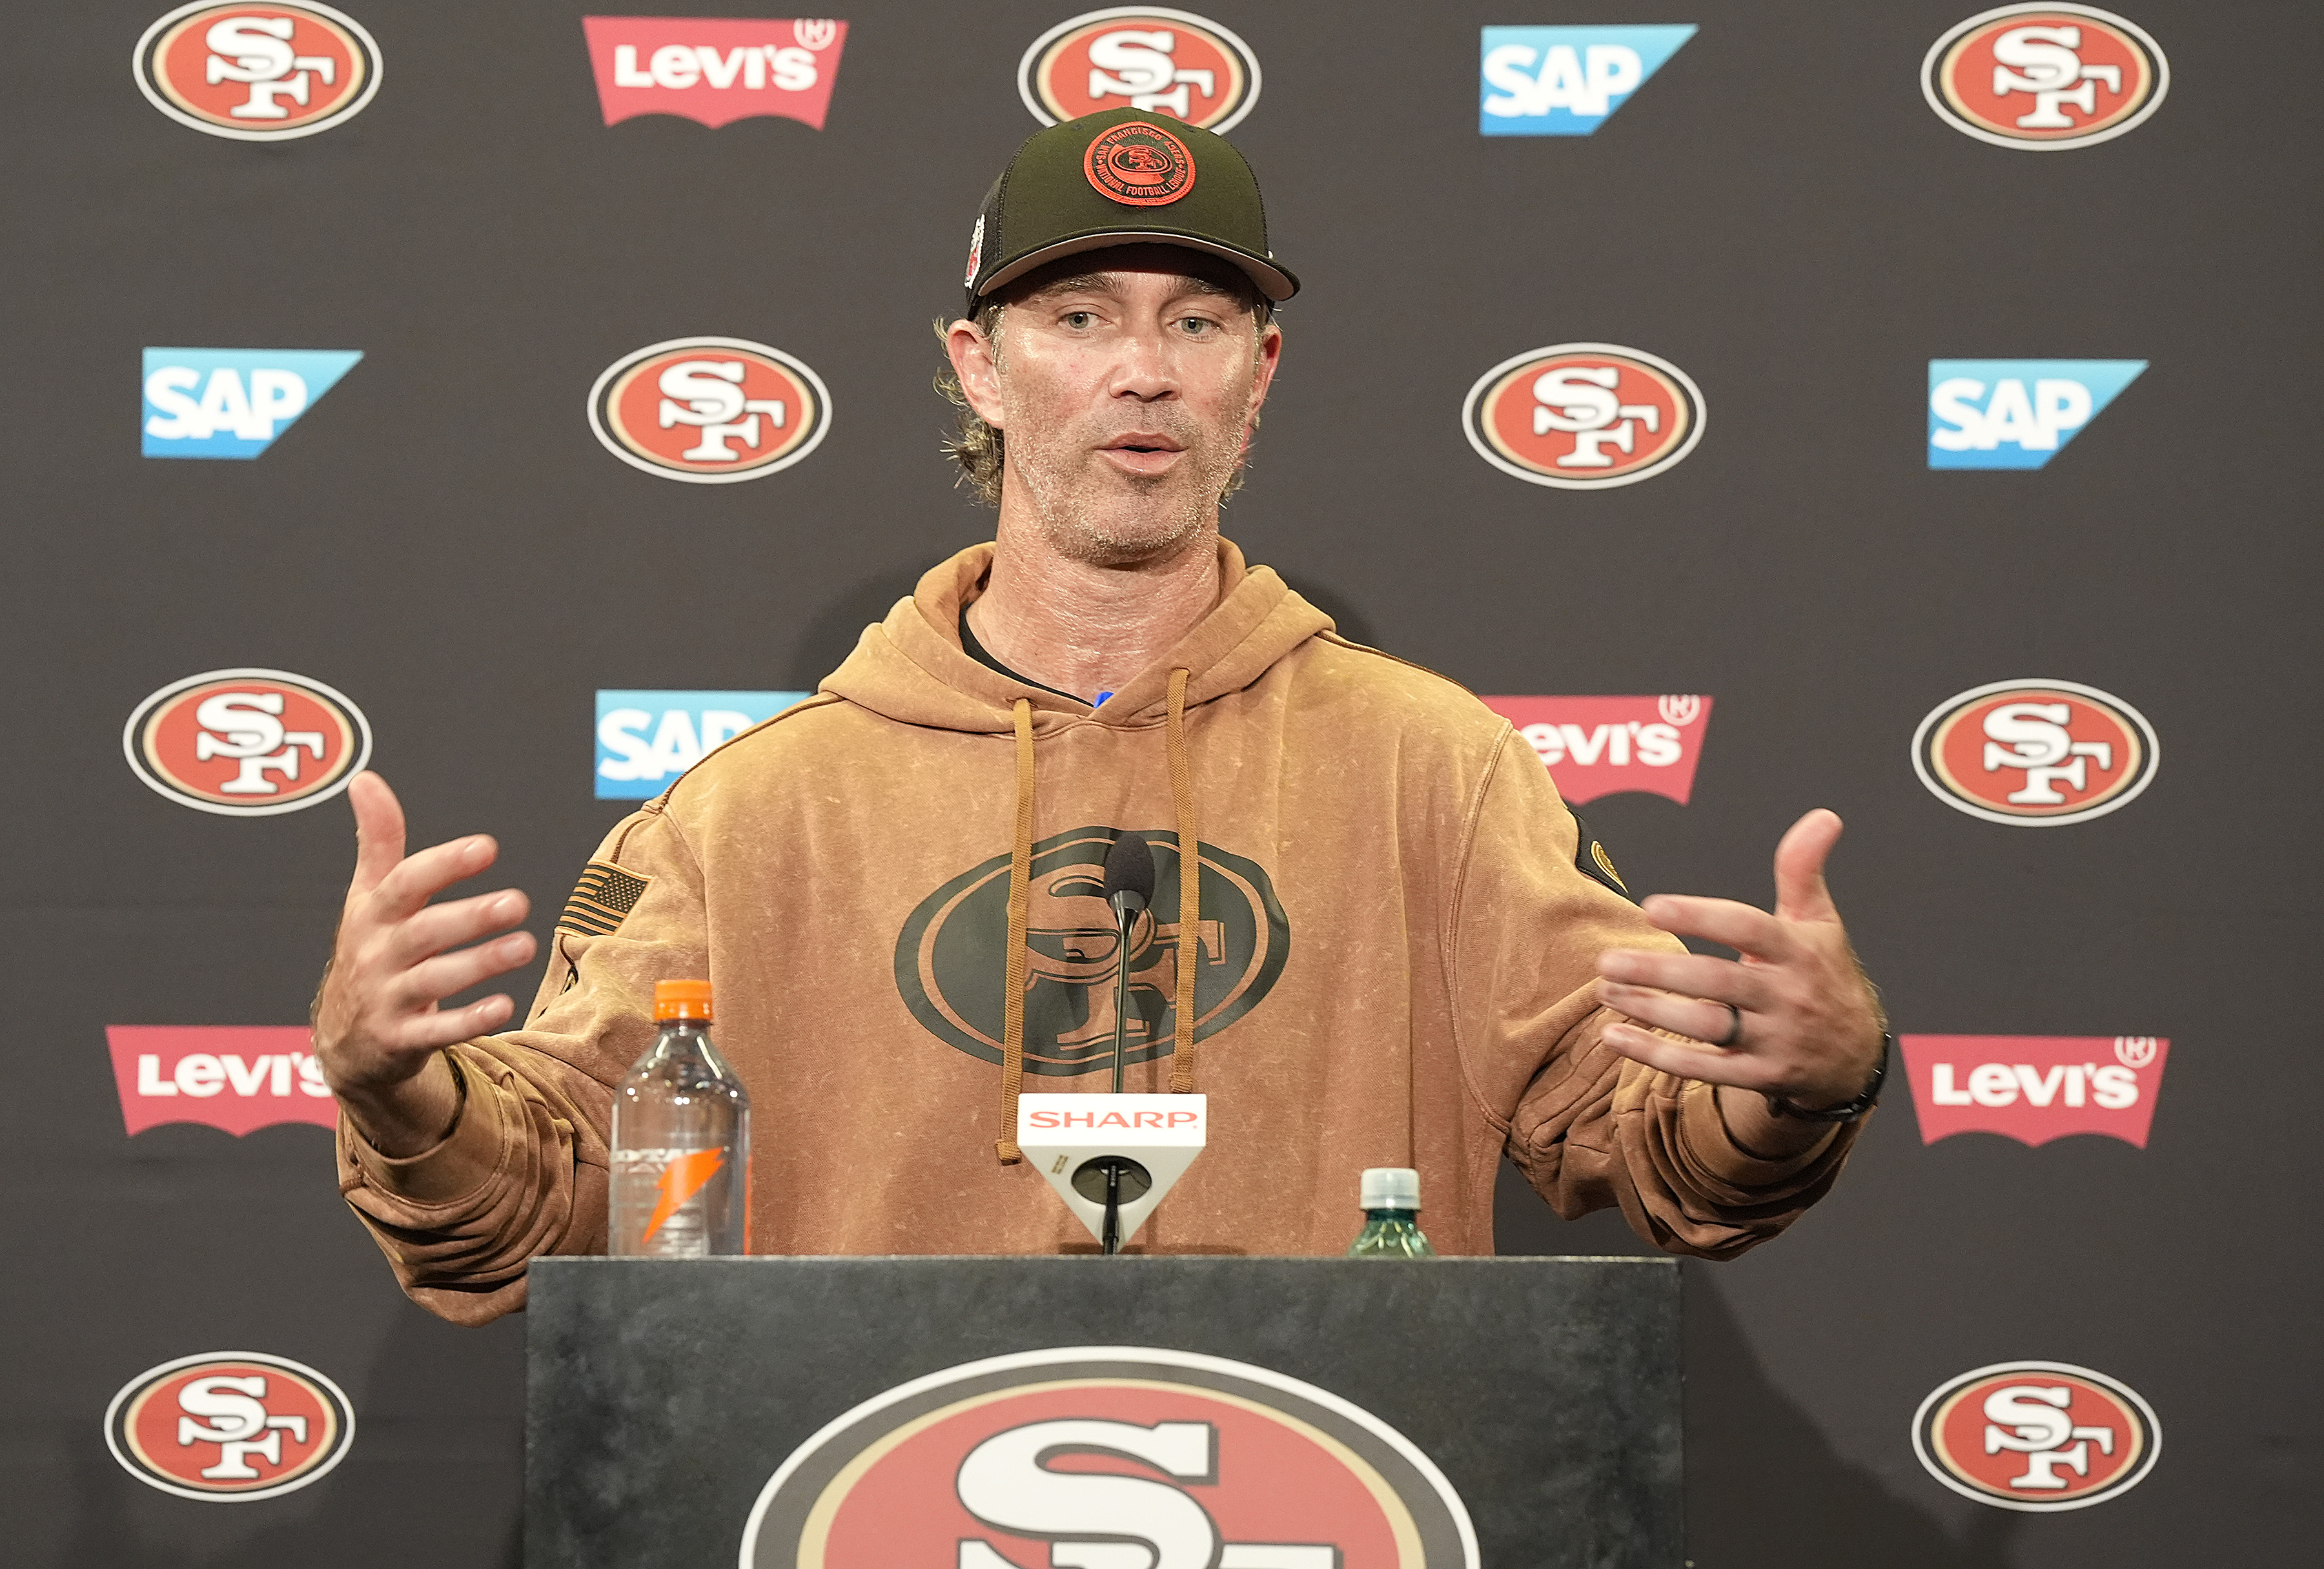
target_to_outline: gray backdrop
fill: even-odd
[[[1306,281],[1233,537],[1366,640],[1490,693],[1711,693],[1718,704],[1692,804],[1619,795],[1587,808],[1634,886],[1766,900],[1775,838],[1810,805],[1847,817],[1835,890],[1902,1031],[2168,1036],[2175,1050],[2148,1149],[2089,1137],[2033,1148],[1979,1133],[1923,1148],[1900,1083],[1836,1194],[1778,1245],[1689,1277],[1690,1554],[1698,1565],[2086,1565],[2282,1561],[2315,1525],[2314,1176],[2297,1129],[2316,1095],[2313,932],[2318,186],[2317,10],[2288,0],[2125,0],[2171,56],[2171,95],[2150,123],[2104,146],[2029,156],[1948,129],[1920,97],[1920,57],[1972,0],[1616,6],[1219,3],[1267,72],[1258,107],[1231,134],[1262,174],[1280,252]],[[122,761],[121,724],[158,687],[217,667],[274,666],[333,684],[363,706],[420,842],[480,828],[502,835],[507,876],[551,912],[619,805],[590,798],[595,688],[808,688],[927,565],[987,530],[939,461],[929,319],[951,306],[975,202],[1030,121],[1013,84],[1019,55],[1076,4],[855,5],[828,124],[600,120],[576,6],[526,0],[346,0],[385,53],[380,97],[345,126],[273,145],[205,137],[155,113],[129,80],[130,49],[164,0],[10,7],[0,318],[9,568],[0,579],[19,782],[0,945],[17,1008],[5,1119],[7,1337],[18,1359],[0,1502],[14,1562],[79,1565],[508,1564],[515,1553],[522,1320],[459,1332],[408,1306],[335,1194],[320,1129],[123,1131],[103,1037],[106,1024],[290,1024],[303,1020],[350,863],[345,806],[243,820],[189,811],[144,789]],[[115,1465],[99,1428],[113,1391],[154,1362],[226,1348],[296,1357],[346,1386],[362,1426],[346,1463],[313,1488],[231,1509],[164,1496]],[[2099,1508],[2039,1517],[1987,1509],[1939,1489],[1906,1442],[1915,1404],[1956,1372],[2024,1357],[2081,1363],[2126,1380],[2159,1410],[2167,1444],[2151,1479]],[[1981,682],[2036,674],[2087,681],[2140,706],[2165,743],[2155,785],[2111,817],[2031,834],[1947,810],[1913,778],[1906,743],[1933,704]],[[1569,339],[1632,344],[1681,364],[1707,395],[1706,439],[1674,470],[1623,490],[1570,494],[1517,483],[1469,450],[1457,415],[1470,382],[1503,357]],[[675,485],[615,463],[582,416],[596,373],[645,343],[697,333],[774,343],[823,374],[837,413],[827,442],[798,467],[745,485]],[[359,347],[365,360],[256,463],[146,461],[130,425],[142,346]],[[1935,473],[1924,466],[1925,362],[1967,356],[2146,358],[2149,371],[2043,472]],[[1593,137],[1480,137],[1474,115],[1480,24],[1692,21],[1702,31]],[[1561,1224],[1520,1188],[1504,1195],[1505,1251],[1621,1251],[1618,1221]]]

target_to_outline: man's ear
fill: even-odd
[[[953,320],[946,331],[945,346],[954,374],[973,411],[996,430],[1003,428],[1001,398],[995,347],[984,332],[973,322],[964,318]]]
[[[1250,409],[1254,420],[1265,399],[1278,365],[1284,337],[1279,324],[1271,318],[1260,334]]]

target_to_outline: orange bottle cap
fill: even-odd
[[[662,980],[655,983],[654,1018],[657,1022],[682,1019],[709,1020],[713,1019],[711,983],[706,980]]]

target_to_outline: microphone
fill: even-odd
[[[1122,1093],[1129,1020],[1131,1016],[1132,938],[1139,915],[1148,913],[1157,881],[1152,851],[1141,835],[1123,832],[1111,846],[1104,863],[1104,893],[1114,918],[1117,939],[1116,1014],[1111,1094],[1027,1094],[1019,1100],[1018,1143],[1075,1216],[1088,1227],[1106,1255],[1119,1254],[1123,1240],[1134,1234],[1206,1143],[1207,1097],[1200,1095],[1130,1095]]]
[[[1157,876],[1150,849],[1141,835],[1125,832],[1117,837],[1108,853],[1103,867],[1104,894],[1115,918],[1117,938],[1116,1020],[1111,1088],[1113,1094],[1122,1094],[1126,1035],[1131,1008],[1130,964],[1131,937],[1137,917],[1150,906]]]

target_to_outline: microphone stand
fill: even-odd
[[[1117,923],[1116,1022],[1111,1066],[1111,1094],[1123,1094],[1127,1029],[1132,1004],[1130,961],[1132,931],[1139,911],[1135,893],[1116,893],[1111,900]],[[1107,1255],[1119,1254],[1122,1243],[1119,1232],[1120,1187],[1122,1172],[1120,1161],[1109,1159],[1105,1168],[1105,1206],[1101,1251]]]

